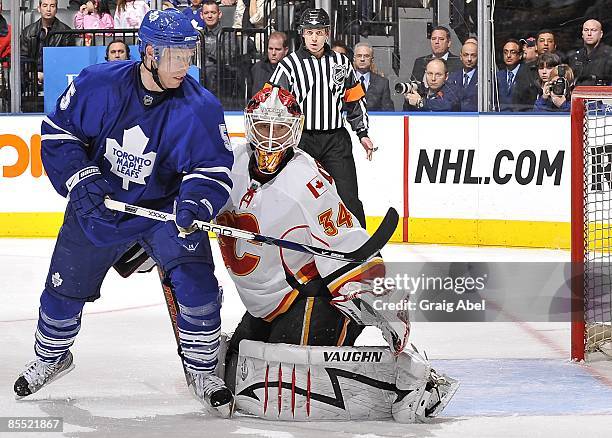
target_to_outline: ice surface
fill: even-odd
[[[48,239],[0,239],[0,416],[47,416],[64,417],[64,432],[55,436],[78,437],[233,437],[252,436],[278,438],[305,437],[504,437],[608,437],[612,432],[612,363],[604,361],[586,365],[569,363],[569,325],[565,323],[414,323],[411,341],[427,353],[437,369],[461,380],[462,386],[443,415],[430,424],[406,425],[389,422],[284,423],[241,417],[227,421],[207,416],[186,389],[167,313],[156,274],[139,274],[123,280],[111,271],[104,284],[101,299],[86,306],[81,332],[73,348],[76,367],[73,372],[27,399],[17,402],[12,395],[13,382],[25,363],[33,358],[33,334],[35,329],[38,303],[54,242]],[[455,261],[566,261],[570,255],[564,251],[434,246],[391,245],[384,250],[385,260]],[[239,321],[244,311],[213,242],[218,276],[225,289],[225,300],[222,314],[224,331],[231,331]],[[363,345],[382,345],[383,341],[376,329],[368,328],[357,341]],[[21,432],[16,437],[37,436]]]

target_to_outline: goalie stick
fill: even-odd
[[[262,235],[248,231],[197,220],[193,224],[194,228],[206,232],[213,232],[220,236],[236,238],[254,241],[314,255],[344,261],[348,263],[364,263],[374,256],[384,247],[395,231],[399,218],[397,211],[393,207],[389,209],[375,232],[362,246],[351,252],[341,252],[286,240]],[[109,209],[160,221],[176,220],[174,214],[145,208],[106,198],[105,205]]]

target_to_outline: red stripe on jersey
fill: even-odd
[[[312,279],[318,276],[319,274],[318,270],[314,261],[312,261],[301,268],[295,276],[299,282],[303,284]]]
[[[382,259],[378,258],[359,266],[340,279],[334,282],[328,286],[333,296],[338,296],[338,292],[343,285],[349,282],[360,282],[366,280],[371,280],[378,277],[383,277],[385,274],[385,266]]]

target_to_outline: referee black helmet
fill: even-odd
[[[324,9],[307,8],[304,12],[301,17],[300,21],[299,30],[300,34],[302,34],[304,29],[318,29],[322,28],[329,29],[330,27],[330,17]]]

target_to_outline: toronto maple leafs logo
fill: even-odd
[[[153,10],[149,15],[149,20],[152,22],[156,21],[159,17],[159,10]]]
[[[58,271],[51,276],[51,281],[54,287],[60,287],[63,282],[63,280],[60,275]]]
[[[122,188],[128,191],[130,182],[137,184],[146,185],[145,178],[151,174],[156,156],[155,152],[144,153],[149,140],[143,132],[139,125],[135,127],[125,130],[123,135],[122,146],[118,144],[116,140],[110,138],[106,140],[106,151],[104,156],[111,164],[111,172],[123,179]]]
[[[192,243],[182,244],[183,248],[184,248],[189,252],[195,252],[199,244],[199,242],[195,242],[197,243]]]

